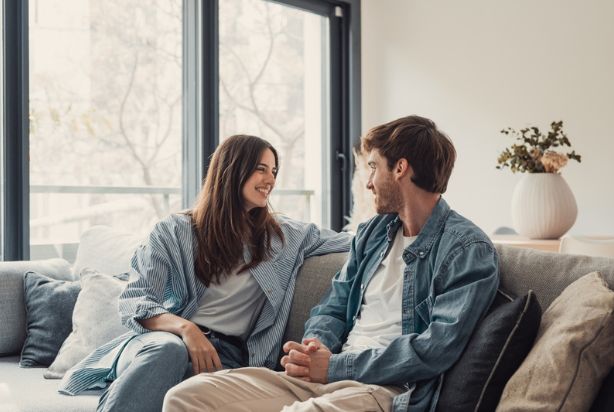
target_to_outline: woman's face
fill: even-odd
[[[266,207],[269,196],[275,184],[277,169],[274,153],[269,148],[265,149],[255,170],[245,183],[242,189],[242,193],[246,211],[250,210],[257,207]]]

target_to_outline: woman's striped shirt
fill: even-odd
[[[206,287],[197,279],[194,269],[194,250],[196,243],[190,217],[178,213],[160,221],[154,228],[147,243],[136,250],[131,263],[131,281],[120,297],[119,308],[122,321],[131,331],[98,348],[65,374],[58,391],[73,396],[85,390],[105,387],[108,382],[115,379],[114,365],[125,344],[134,336],[148,332],[137,320],[150,318],[163,313],[171,313],[189,320],[194,314]],[[276,237],[272,240],[272,258],[249,270],[266,295],[266,301],[251,333],[247,339],[250,366],[274,368],[277,363],[294,291],[296,275],[305,258],[316,255],[349,251],[351,235],[318,228],[316,225],[301,222],[282,216],[276,216],[284,235],[284,243]]]

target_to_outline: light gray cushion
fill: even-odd
[[[533,290],[542,308],[547,308],[562,291],[570,284],[581,277],[591,272],[599,271],[610,288],[614,289],[614,258],[606,258],[571,255],[520,248],[504,245],[498,245],[497,249],[500,259],[501,281],[500,288],[518,297],[526,294],[529,290]]]
[[[19,353],[25,339],[25,313],[23,287],[23,278],[25,273],[29,271],[35,271],[56,279],[73,279],[70,263],[63,259],[55,258],[46,260],[17,262],[0,262],[0,324],[2,328],[0,335],[0,356],[4,356]]]
[[[21,354],[20,366],[24,367],[43,366],[49,366],[55,358],[63,342],[70,333],[72,314],[80,289],[79,282],[71,281],[56,280],[35,272],[27,272],[24,278],[24,296],[26,311],[26,337]]]
[[[72,331],[62,345],[57,356],[49,368],[44,374],[44,378],[60,379],[64,376],[65,372],[84,358],[93,350],[128,331],[121,323],[118,310],[118,298],[128,282],[98,272],[86,267],[81,274],[81,290],[74,308],[72,319]]]
[[[20,368],[18,364],[19,358],[15,356],[0,358],[0,411],[5,412],[91,412],[95,411],[101,391],[87,393],[83,395],[75,396],[60,395],[57,391],[60,381],[54,380],[47,380],[43,378],[43,368]]]
[[[302,338],[304,330],[304,325],[309,316],[311,309],[319,302],[331,285],[331,280],[337,272],[341,269],[347,258],[347,253],[336,253],[326,255],[313,257],[306,259],[298,274],[295,292],[292,303],[290,316],[283,340],[284,344],[287,340],[300,341]]]
[[[85,268],[89,268],[110,275],[114,275],[129,272],[130,268],[130,262],[136,248],[143,242],[143,238],[129,233],[122,232],[106,226],[93,226],[85,231],[80,238],[80,242],[74,266],[74,273],[79,274]]]

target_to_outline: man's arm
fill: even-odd
[[[333,351],[339,351],[348,332],[347,317],[347,309],[349,293],[353,283],[357,275],[358,267],[356,253],[356,244],[360,234],[360,228],[358,233],[352,241],[348,259],[342,268],[333,279],[331,287],[327,294],[318,305],[311,310],[310,316],[305,325],[305,329],[304,338],[317,338]]]
[[[386,348],[336,354],[330,356],[327,379],[329,382],[350,379],[365,383],[380,384],[398,384],[432,378],[449,369],[460,356],[478,322],[486,312],[492,301],[499,283],[498,261],[495,249],[487,242],[478,242],[467,246],[452,255],[442,266],[434,281],[440,282],[441,290],[432,303],[431,321],[429,327],[421,334],[414,333],[398,337]]]
[[[331,347],[339,351],[349,328],[347,324],[348,299],[351,287],[357,275],[357,243],[364,224],[360,224],[356,235],[352,241],[348,259],[342,268],[333,279],[331,288],[319,304],[312,309],[310,319],[306,322],[303,343],[289,341],[284,344],[283,349],[286,354],[281,360],[281,364],[289,375],[310,381],[310,368],[315,365],[310,361],[316,350],[321,347]],[[305,341],[316,341],[317,345],[308,345]],[[325,362],[323,374],[326,375],[328,362]],[[319,366],[321,362],[316,362]]]

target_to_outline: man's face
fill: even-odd
[[[397,213],[402,207],[402,199],[398,184],[394,178],[393,171],[389,169],[387,159],[379,154],[379,150],[375,149],[369,153],[368,162],[371,172],[367,185],[367,189],[371,190],[375,196],[375,206],[377,214]]]

